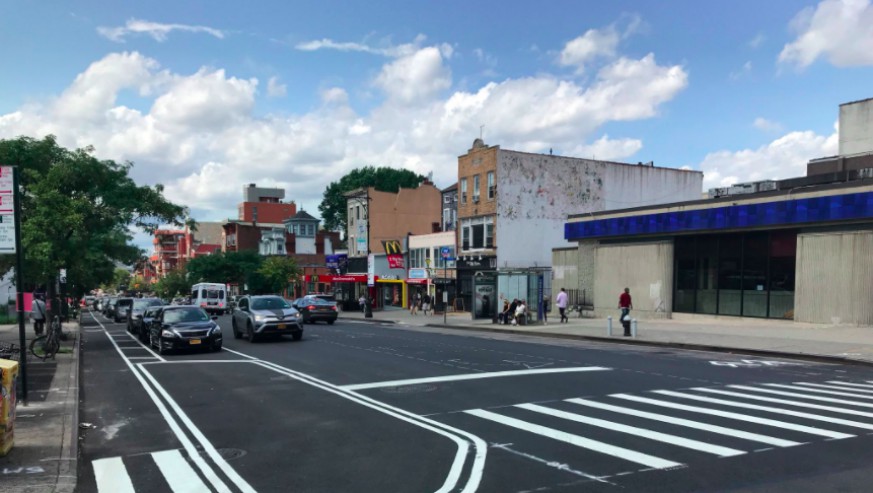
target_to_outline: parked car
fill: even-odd
[[[220,351],[222,347],[222,333],[220,327],[215,321],[216,317],[210,317],[201,307],[191,306],[165,306],[159,308],[149,325],[149,346],[156,348],[158,353],[162,355],[172,350],[179,349],[196,349],[201,348],[207,350]]]
[[[338,310],[335,302],[326,300],[320,297],[312,296],[307,296],[298,299],[294,302],[294,306],[302,315],[302,323],[310,323],[318,321],[324,321],[331,325],[338,319]]]
[[[251,342],[269,334],[290,334],[294,340],[300,340],[303,334],[302,319],[301,313],[282,297],[273,295],[265,295],[261,296],[243,296],[238,300],[238,304],[232,315],[232,326],[235,339],[244,336]]]
[[[141,334],[145,332],[143,329],[143,316],[145,312],[149,307],[158,306],[163,306],[164,304],[162,300],[158,298],[138,298],[133,300],[133,304],[132,308],[129,312],[127,320],[127,330],[132,333],[138,335],[141,340],[147,339]]]
[[[114,322],[119,323],[124,320],[126,321],[133,304],[135,298],[127,297],[119,297],[116,301],[114,308],[110,315]]]
[[[150,344],[150,329],[152,321],[160,314],[162,309],[167,305],[158,305],[149,307],[143,312],[138,331],[135,329],[133,333],[139,340],[145,344]]]
[[[93,307],[96,298],[95,297],[90,295],[87,295],[82,298],[80,305],[82,308],[89,309]]]

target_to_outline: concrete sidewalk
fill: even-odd
[[[558,323],[557,313],[550,313],[549,323],[517,326],[495,324],[488,320],[472,320],[469,313],[448,313],[444,320],[443,315],[412,315],[406,310],[375,311],[372,319],[365,319],[362,312],[342,312],[339,317],[344,318],[413,325],[484,331],[490,331],[567,338],[733,352],[749,354],[794,357],[848,363],[873,365],[873,327],[811,324],[780,320],[676,314],[670,320],[639,320],[636,338],[623,337],[617,311],[614,318],[612,336],[607,336],[607,319],[571,317],[568,323]]]
[[[80,331],[78,323],[65,323],[62,330],[69,335],[67,340],[61,342],[61,351],[53,360],[41,361],[31,356],[27,359],[28,376],[28,402],[18,401],[14,432],[14,447],[6,457],[0,457],[0,491],[14,493],[72,493],[77,484],[79,372],[79,347]],[[0,325],[0,342],[19,343],[18,325]],[[27,343],[34,337],[32,326],[27,323]]]

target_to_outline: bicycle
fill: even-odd
[[[53,359],[60,348],[60,339],[62,331],[60,317],[55,315],[50,323],[46,334],[39,336],[32,340],[29,346],[30,353],[35,357],[44,361],[49,358]]]

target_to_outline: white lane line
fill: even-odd
[[[847,400],[800,393],[753,387],[742,385],[728,385],[729,388],[732,388],[756,392],[760,392],[790,397],[795,397],[826,402],[873,408],[873,404]]]
[[[862,394],[873,394],[873,390],[869,390],[854,388],[847,388],[843,386],[820,384],[816,383],[802,382],[794,382],[796,385],[827,389],[838,390],[856,393],[858,397],[869,399],[873,397],[866,396]],[[861,395],[857,394],[860,393]]]
[[[868,417],[873,418],[873,413],[844,408],[835,407],[778,398],[721,390],[698,387],[691,390],[693,390],[747,399],[791,405],[840,413]]]
[[[535,434],[556,440],[596,452],[605,454],[656,469],[663,469],[679,467],[685,465],[632,450],[612,445],[580,436],[564,432],[551,428],[535,424],[482,409],[471,409],[463,412],[471,415]]]
[[[180,420],[199,443],[207,454],[229,479],[244,493],[255,493],[255,489],[238,474],[225,460],[217,451],[214,447],[169,394],[157,381],[152,374],[139,363],[137,365],[144,375],[174,411]]]
[[[200,453],[195,446],[181,428],[164,404],[158,397],[143,376],[144,371],[141,370],[141,364],[134,365],[123,353],[112,338],[108,336],[108,332],[107,337],[116,349],[119,355],[140,383],[154,403],[174,434],[183,446],[191,459],[198,467],[213,487],[220,493],[231,493],[231,491],[223,481],[219,478],[208,464],[202,458]],[[95,318],[98,323],[103,328],[105,333],[105,328],[101,322]]]
[[[567,399],[567,402],[590,407],[648,419],[685,427],[762,443],[780,447],[789,447],[803,444],[802,443],[726,427],[671,416],[632,409],[579,398]]]
[[[174,493],[210,493],[209,488],[204,484],[200,478],[178,450],[168,450],[150,454]]]
[[[856,393],[843,392],[811,388],[802,386],[782,384],[768,383],[766,384],[762,384],[770,387],[784,388],[792,390],[798,390],[822,394],[850,397],[858,399],[873,399],[873,396],[869,396],[859,395]]]
[[[560,418],[628,434],[703,452],[723,457],[728,457],[742,455],[746,453],[745,451],[724,447],[638,427],[630,426],[559,410],[535,404],[520,404],[515,406],[524,409]]]
[[[873,430],[873,425],[856,421],[848,420],[781,408],[776,408],[765,406],[721,399],[699,396],[680,392],[666,391],[656,391],[656,393],[698,401],[748,409],[759,410],[772,413],[793,416],[813,420],[820,421],[869,430]]]
[[[775,420],[737,413],[675,403],[626,394],[611,394],[611,397],[680,410],[716,416],[785,429],[836,439],[841,439],[853,437],[854,435],[822,429]]]
[[[430,419],[375,400],[368,397],[318,379],[303,373],[295,371],[267,361],[253,361],[256,364],[352,401],[422,428],[447,437],[456,443],[458,447],[454,461],[446,480],[437,493],[446,493],[455,491],[469,452],[469,444],[463,437],[474,445],[473,462],[470,472],[470,476],[460,493],[472,493],[477,491],[482,478],[487,452],[487,444],[479,437],[470,433]],[[236,353],[247,357],[244,353]],[[258,358],[249,357],[254,360]]]
[[[92,462],[96,483],[98,493],[135,493],[134,487],[123,463],[121,457],[113,457],[104,459],[95,460]]]
[[[827,383],[842,385],[842,386],[857,387],[864,388],[873,389],[873,385],[862,384],[846,382],[838,381],[828,381]]]
[[[377,382],[347,385],[341,387],[347,390],[359,390],[388,387],[393,387],[429,383],[472,380],[479,379],[536,375],[545,374],[602,371],[612,370],[610,368],[600,367],[581,367],[559,368],[516,370],[494,372],[478,373],[470,374],[448,375],[442,376]]]

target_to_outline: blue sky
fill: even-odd
[[[449,186],[456,171],[456,157],[465,152],[484,124],[484,141],[510,149],[609,159],[702,169],[707,187],[757,179],[802,175],[807,159],[836,153],[835,125],[839,104],[873,96],[873,8],[868,0],[694,2],[690,1],[412,2],[208,2],[0,1],[0,42],[4,47],[0,99],[0,138],[54,133],[65,146],[93,145],[99,157],[135,161],[134,176],[141,183],[165,183],[169,197],[190,207],[197,220],[218,220],[233,215],[244,183],[284,186],[289,197],[314,213],[326,184],[359,165],[388,165],[433,174],[439,186]]]

